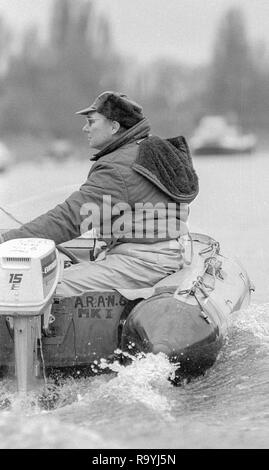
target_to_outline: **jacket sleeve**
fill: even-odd
[[[55,241],[56,245],[75,238],[81,235],[81,227],[83,221],[87,216],[85,208],[94,205],[102,209],[103,199],[103,195],[108,195],[112,205],[126,200],[127,194],[125,183],[119,171],[114,168],[112,164],[104,162],[97,162],[92,168],[85,183],[81,186],[79,190],[71,194],[65,201],[46,213],[25,224],[18,229],[13,229],[2,234],[4,241],[16,238],[29,238],[31,237],[51,239]],[[93,229],[93,223],[91,227],[88,225],[87,230]],[[107,214],[108,218],[111,215]]]

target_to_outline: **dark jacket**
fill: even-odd
[[[95,228],[99,238],[104,239],[108,244],[112,242],[127,242],[150,243],[167,239],[173,239],[188,231],[186,224],[189,212],[189,202],[198,194],[198,182],[192,194],[180,202],[180,197],[173,197],[173,192],[165,191],[164,182],[160,181],[161,177],[156,177],[151,167],[143,172],[143,160],[139,159],[139,148],[147,139],[141,141],[148,129],[147,121],[143,120],[122,137],[105,151],[99,152],[84,184],[61,204],[18,229],[11,230],[3,234],[4,239],[36,237],[53,239],[57,244],[76,238],[86,231]]]

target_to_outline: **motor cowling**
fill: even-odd
[[[25,315],[38,315],[42,313],[51,300],[59,280],[60,270],[59,258],[54,241],[46,239],[36,238],[22,238],[7,241],[0,245],[0,315],[16,316]]]

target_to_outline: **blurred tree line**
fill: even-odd
[[[212,60],[208,66],[190,67],[171,60],[160,60],[147,66],[139,67],[119,55],[114,46],[109,20],[96,14],[93,2],[85,0],[54,0],[46,43],[40,39],[37,29],[33,28],[25,33],[18,53],[10,53],[12,35],[2,20],[0,24],[0,62],[7,65],[2,68],[0,83],[0,130],[2,135],[15,136],[30,134],[35,137],[65,138],[75,141],[81,139],[81,118],[74,115],[75,111],[87,105],[102,91],[109,89],[123,91],[143,104],[145,113],[151,120],[153,131],[162,136],[181,134],[189,135],[204,114],[227,114],[237,116],[243,127],[262,132],[269,124],[269,90],[268,73],[269,63],[265,46],[261,44],[251,44],[248,40],[244,17],[239,9],[232,9],[223,17],[216,37]]]

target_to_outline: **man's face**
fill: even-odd
[[[88,139],[90,147],[100,150],[107,146],[113,139],[115,132],[114,122],[108,119],[100,113],[96,112],[92,112],[86,117],[87,121],[86,125],[83,127],[83,131],[88,133]]]

